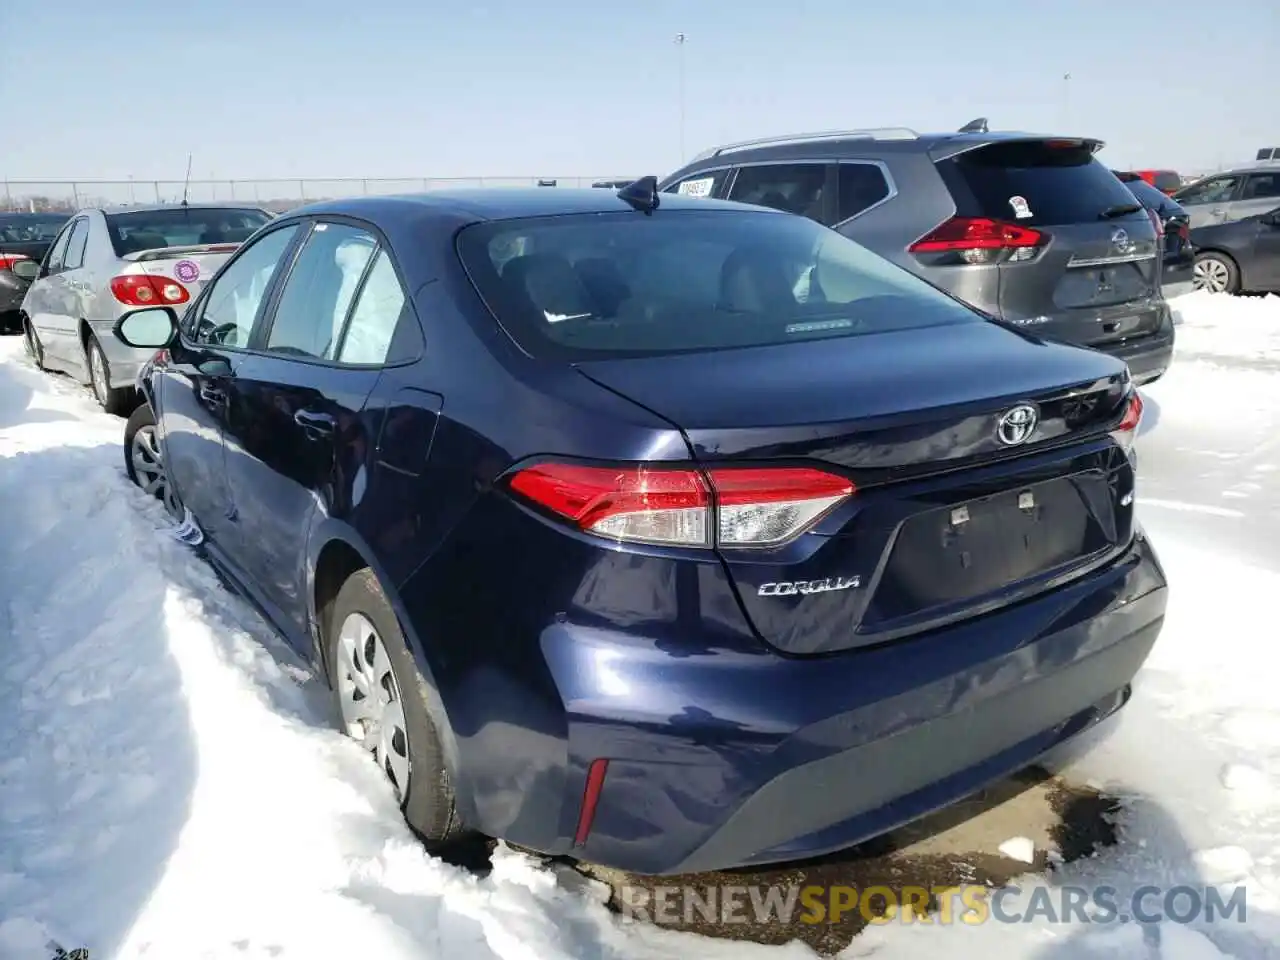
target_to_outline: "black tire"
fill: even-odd
[[[1226,271],[1226,283],[1222,292],[1229,294],[1236,294],[1240,292],[1240,274],[1238,266],[1231,256],[1213,251],[1198,254],[1195,258],[1193,269],[1197,268],[1207,261],[1213,261],[1222,265]]]
[[[409,651],[397,618],[372,571],[365,568],[354,572],[340,588],[324,624],[325,653],[334,701],[334,711],[340,722],[342,715],[337,672],[342,669],[338,643],[341,626],[350,614],[359,613],[370,621],[383,641],[401,697],[408,736],[409,780],[402,807],[407,822],[429,847],[437,847],[462,835],[466,831],[457,813],[455,796],[446,767],[438,733],[427,712],[422,691],[423,680]]]
[[[24,328],[20,312],[16,311],[0,312],[0,334],[20,334],[24,333]]]
[[[24,336],[24,345],[27,352],[37,369],[44,371],[43,346],[35,329],[29,318],[24,316],[22,320]]]
[[[140,487],[142,486],[138,477],[133,456],[133,445],[135,437],[140,430],[145,427],[154,427],[156,422],[153,412],[149,404],[144,402],[133,411],[126,424],[123,440],[123,452],[127,474],[131,482]],[[159,499],[163,499],[162,492],[157,491],[154,495]]]
[[[124,416],[129,414],[134,391],[130,388],[113,388],[107,385],[102,389],[92,376],[92,367],[90,365],[90,386],[98,403],[107,413],[118,416]],[[91,365],[96,357],[109,378],[109,367],[104,353],[94,334],[89,334],[86,351],[86,361]]]

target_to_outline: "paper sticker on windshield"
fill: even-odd
[[[174,265],[174,276],[180,281],[184,283],[192,283],[200,276],[200,269],[198,264],[191,260],[182,260]]]
[[[714,177],[707,177],[682,182],[678,188],[678,193],[687,196],[704,198],[709,196],[712,191],[714,181]]]
[[[1013,210],[1016,218],[1020,219],[1033,217],[1033,214],[1025,198],[1021,196],[1014,196],[1009,198],[1009,203]]]

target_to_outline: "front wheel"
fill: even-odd
[[[1193,269],[1193,287],[1213,293],[1236,293],[1239,289],[1239,272],[1235,263],[1228,257],[1215,253],[1203,253],[1195,258]]]
[[[341,587],[329,613],[325,630],[330,681],[343,731],[367,749],[390,782],[409,824],[429,846],[437,846],[463,833],[437,730],[427,713],[420,688],[421,678],[396,617],[373,572],[366,567],[352,574]]]
[[[184,515],[181,502],[169,481],[156,431],[156,420],[150,404],[144,402],[133,411],[128,420],[124,435],[124,456],[127,475],[132,482],[145,492],[161,500],[170,514],[180,522]]]

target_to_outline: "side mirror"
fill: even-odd
[[[129,347],[137,348],[158,349],[170,346],[176,336],[178,328],[178,321],[173,309],[166,307],[151,307],[128,312],[119,318],[114,325],[113,331],[116,338]]]
[[[1280,210],[1276,210],[1265,215],[1260,218],[1263,223],[1270,226],[1280,226]]]
[[[20,278],[29,281],[34,281],[40,277],[42,271],[41,264],[37,261],[29,259],[23,259],[12,262],[11,272]]]

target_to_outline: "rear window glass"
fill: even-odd
[[[1171,202],[1170,198],[1155,187],[1143,180],[1139,179],[1125,183],[1126,188],[1133,194],[1136,199],[1146,207],[1159,210],[1166,202]]]
[[[106,221],[113,246],[119,255],[166,247],[218,243],[241,243],[271,219],[271,215],[261,210],[241,208],[191,208],[175,207],[170,209],[107,214]]]
[[[850,240],[807,219],[765,212],[680,210],[664,213],[602,214],[488,222],[467,227],[459,235],[459,255],[482,297],[507,332],[531,355],[576,360],[765,345],[982,321],[978,314],[923,281]]]
[[[1098,222],[1104,212],[1118,205],[1132,205],[1134,199],[1113,173],[1096,159],[1087,145],[1056,146],[1053,141],[1016,141],[985,146],[937,163],[951,191],[960,216],[988,217],[1033,226],[1063,225]]]
[[[52,241],[65,223],[70,219],[69,215],[44,216],[37,214],[0,216],[0,242],[9,242],[16,243]]]

